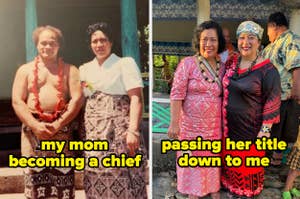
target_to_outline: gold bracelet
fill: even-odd
[[[128,132],[138,137],[140,136],[140,132],[139,131],[135,131],[133,130],[127,129],[127,133]]]

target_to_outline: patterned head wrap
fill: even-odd
[[[244,32],[255,34],[258,38],[260,41],[262,38],[264,29],[263,31],[263,29],[260,25],[252,21],[245,21],[241,23],[238,27],[236,33],[236,34],[238,38],[240,34]]]

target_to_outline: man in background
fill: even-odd
[[[263,50],[262,54],[266,59],[270,59],[279,72],[281,81],[281,100],[280,119],[280,123],[273,125],[272,130],[272,136],[289,143],[294,143],[297,137],[299,124],[300,108],[299,101],[300,103],[300,37],[291,31],[287,20],[284,14],[280,12],[276,12],[269,16],[267,27],[267,34],[271,43]],[[279,151],[273,153],[271,164],[275,166],[281,165],[282,157],[282,153]]]
[[[226,43],[225,50],[226,51],[223,51],[220,55],[221,60],[224,64],[228,59],[228,58],[232,56],[234,53],[238,53],[234,50],[236,50],[231,41],[230,32],[228,28],[224,27],[222,29],[224,38]]]

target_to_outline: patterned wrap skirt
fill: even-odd
[[[287,164],[289,165],[290,169],[296,170],[300,170],[300,148],[294,147],[293,147],[290,153],[287,158]]]
[[[25,188],[24,192],[27,199],[72,199],[75,197],[74,174],[74,168],[58,168],[50,167],[48,168],[26,168],[24,172]],[[61,155],[54,152],[56,151],[42,151],[38,149],[40,142],[29,127],[23,124],[22,129],[21,147],[22,155],[26,157],[58,157]],[[72,126],[66,126],[49,140],[53,140],[66,141],[74,139],[73,138]],[[73,156],[72,152],[68,150],[67,144],[66,143],[63,152],[66,156]]]
[[[84,177],[84,186],[87,198],[92,199],[112,199],[116,198],[125,199],[131,199],[136,198],[140,199],[147,198],[146,186],[147,182],[146,165],[147,164],[146,149],[141,136],[140,147],[136,152],[138,154],[142,154],[141,167],[126,168],[128,167],[116,168],[104,168],[101,163],[102,158],[106,157],[112,154],[118,156],[121,154],[128,154],[128,150],[126,142],[126,133],[129,123],[129,117],[130,101],[128,95],[110,95],[98,91],[88,98],[85,106],[84,121],[83,129],[85,133],[85,140],[107,140],[109,144],[109,151],[85,151],[84,153],[87,161],[91,157],[97,157],[99,161],[99,167],[92,168],[86,165]]]
[[[255,144],[251,144],[249,150],[224,150],[222,156],[224,161],[228,154],[232,157],[239,157],[242,161],[242,165],[238,167],[234,167],[223,166],[222,171],[221,181],[224,187],[228,189],[231,192],[240,196],[253,197],[260,194],[263,189],[264,177],[264,168],[261,166],[252,167],[248,167],[245,163],[247,157],[256,157],[263,158],[265,155],[265,151],[256,149]],[[225,160],[223,165],[226,165]]]

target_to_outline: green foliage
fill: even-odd
[[[162,58],[162,55],[159,55],[157,54],[153,56],[153,63],[154,67],[153,68],[154,82],[153,91],[155,92],[168,93],[169,87],[168,88],[168,83],[162,76],[162,68],[164,67],[165,63]],[[168,63],[168,67],[172,75],[172,77],[174,73],[178,64],[180,57],[175,55],[166,55],[166,59]]]

